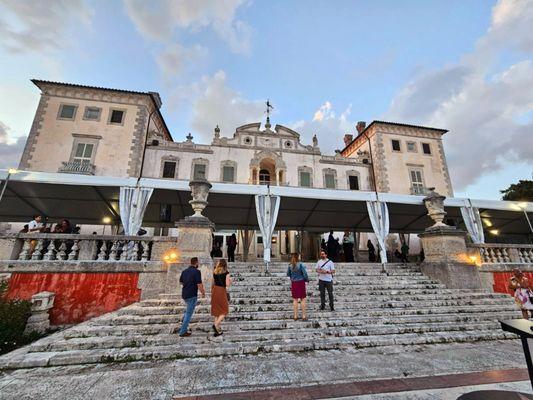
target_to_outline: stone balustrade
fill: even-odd
[[[165,252],[171,248],[177,238],[165,237],[106,235],[92,235],[40,233],[36,234],[25,233],[0,236],[0,260],[39,261],[51,261],[55,260],[68,261],[88,261],[92,260],[99,261],[142,261],[161,260]]]
[[[480,264],[533,264],[533,245],[521,244],[469,244],[468,247],[470,253],[474,253],[479,256]]]

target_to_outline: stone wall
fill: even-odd
[[[55,304],[50,313],[52,325],[67,325],[81,322],[99,315],[116,310],[145,298],[156,297],[164,291],[167,270],[164,262],[86,261],[0,261],[0,273],[11,273],[7,296],[12,299],[17,298],[29,300],[34,294],[45,291],[55,293]]]

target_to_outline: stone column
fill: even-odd
[[[424,274],[445,284],[448,288],[469,289],[480,289],[482,286],[477,266],[473,265],[468,262],[467,252],[465,239],[466,237],[466,232],[447,225],[442,222],[446,214],[443,204],[445,197],[440,195],[430,188],[431,193],[424,200],[429,216],[435,221],[434,225],[426,229],[424,233],[418,235],[421,239],[423,250],[424,248],[425,260],[421,265],[421,269]]]
[[[186,217],[175,224],[177,228],[178,232],[176,244],[177,255],[176,260],[168,263],[166,289],[166,293],[181,293],[181,287],[179,280],[182,271],[190,265],[190,258],[197,257],[199,261],[199,268],[202,274],[202,281],[207,292],[211,289],[213,262],[210,255],[212,248],[212,237],[215,228],[213,223],[207,218],[201,214],[207,205],[207,198],[211,185],[205,180],[190,181],[191,190],[193,199],[189,201],[195,212],[193,216]]]

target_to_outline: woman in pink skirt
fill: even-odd
[[[306,284],[309,280],[306,268],[299,260],[299,256],[296,252],[291,255],[291,261],[287,271],[287,275],[291,281],[291,292],[293,300],[294,320],[298,320],[298,302],[301,301],[302,316],[302,320],[307,321],[306,310]]]

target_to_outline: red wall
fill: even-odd
[[[509,289],[508,286],[511,278],[513,274],[512,272],[493,272],[494,281],[493,288],[494,292],[505,293],[512,295],[515,293]],[[529,279],[530,283],[533,283],[533,272],[524,272],[524,276],[525,276]]]
[[[102,314],[113,311],[140,300],[141,290],[137,288],[139,273],[13,273],[9,281],[7,296],[10,300],[16,298],[29,300],[34,294],[44,291],[49,291],[55,293],[54,306],[50,312],[50,320],[53,325],[69,324],[78,323]]]

